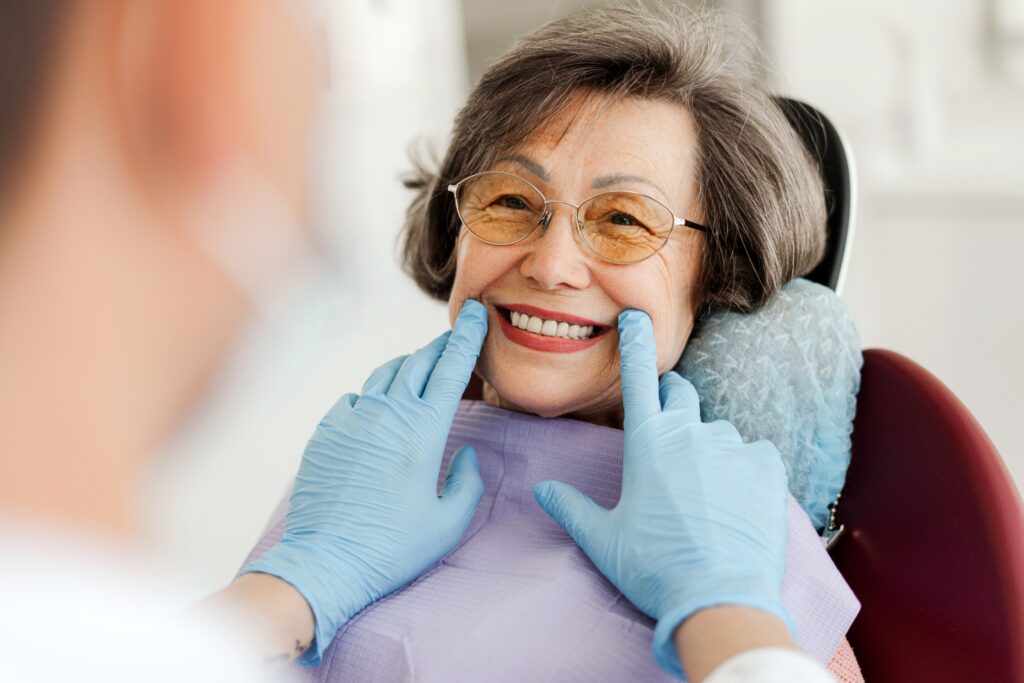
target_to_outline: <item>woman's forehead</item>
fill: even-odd
[[[669,197],[687,187],[695,177],[697,138],[692,119],[687,110],[678,104],[634,98],[595,98],[591,97],[566,107],[551,117],[527,138],[497,159],[493,165],[494,169],[523,174],[529,180],[541,183],[585,185],[594,189],[613,188],[617,186],[645,186]]]
[[[653,178],[640,174],[620,171],[602,174],[595,165],[592,169],[584,162],[571,174],[583,178],[586,185],[593,190],[610,190],[627,186],[644,186],[647,193],[660,195],[667,200],[671,197],[663,186]],[[499,158],[495,163],[495,170],[507,171],[524,177],[539,184],[557,183],[567,181],[566,177],[558,178],[554,176],[568,175],[550,171],[541,163],[524,154],[514,153]]]

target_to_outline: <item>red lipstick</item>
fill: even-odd
[[[565,313],[557,312],[523,304],[509,304],[500,306],[510,311],[515,311],[548,320],[564,321],[571,324],[585,325],[603,328],[608,326],[599,322]]]
[[[529,306],[516,304],[498,308],[497,314],[502,332],[512,342],[534,350],[556,353],[570,353],[588,349],[601,341],[607,328],[594,321],[579,317]],[[587,339],[572,339],[555,336],[546,336],[524,330],[512,325],[509,314],[512,310],[525,314],[543,318],[547,320],[557,320],[580,325],[592,325],[596,328],[603,328]]]

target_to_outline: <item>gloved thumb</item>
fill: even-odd
[[[442,513],[449,524],[461,534],[469,523],[484,491],[484,485],[480,475],[475,451],[472,447],[464,446],[455,453],[450,461],[445,483],[440,495]]]
[[[598,524],[600,517],[608,512],[576,488],[562,482],[550,480],[538,483],[533,488],[534,496],[541,508],[565,529],[578,545],[587,553],[589,540],[588,531]]]

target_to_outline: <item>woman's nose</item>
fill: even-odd
[[[590,271],[588,261],[576,238],[577,234],[574,224],[576,218],[575,209],[569,205],[556,205],[550,207],[551,212],[546,223],[541,225],[525,246],[529,250],[520,267],[520,271],[523,276],[534,281],[543,289],[554,290],[564,286],[582,290],[590,284]]]

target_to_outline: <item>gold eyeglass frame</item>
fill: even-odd
[[[507,246],[519,243],[531,235],[543,224],[545,232],[553,215],[549,205],[554,204],[564,204],[573,208],[575,213],[575,236],[578,241],[582,240],[593,254],[604,261],[618,265],[630,265],[642,262],[659,252],[668,242],[677,227],[685,227],[707,233],[712,232],[710,227],[679,217],[664,203],[644,193],[624,190],[598,193],[577,204],[562,200],[549,200],[542,191],[529,181],[515,174],[501,171],[485,171],[468,176],[454,184],[449,184],[447,189],[454,197],[456,212],[463,225],[478,239],[485,243],[500,246]],[[653,251],[640,259],[631,261],[621,261],[609,258],[599,253],[586,237],[580,212],[580,207],[595,199],[610,194],[622,194],[635,195],[647,199],[664,208],[673,219],[672,229],[668,231],[663,242]],[[544,200],[540,217],[534,225],[521,236],[511,242],[497,242],[487,239],[476,233],[462,217],[459,202],[459,189],[467,182],[485,175],[501,175],[508,176],[524,183],[535,191]]]

